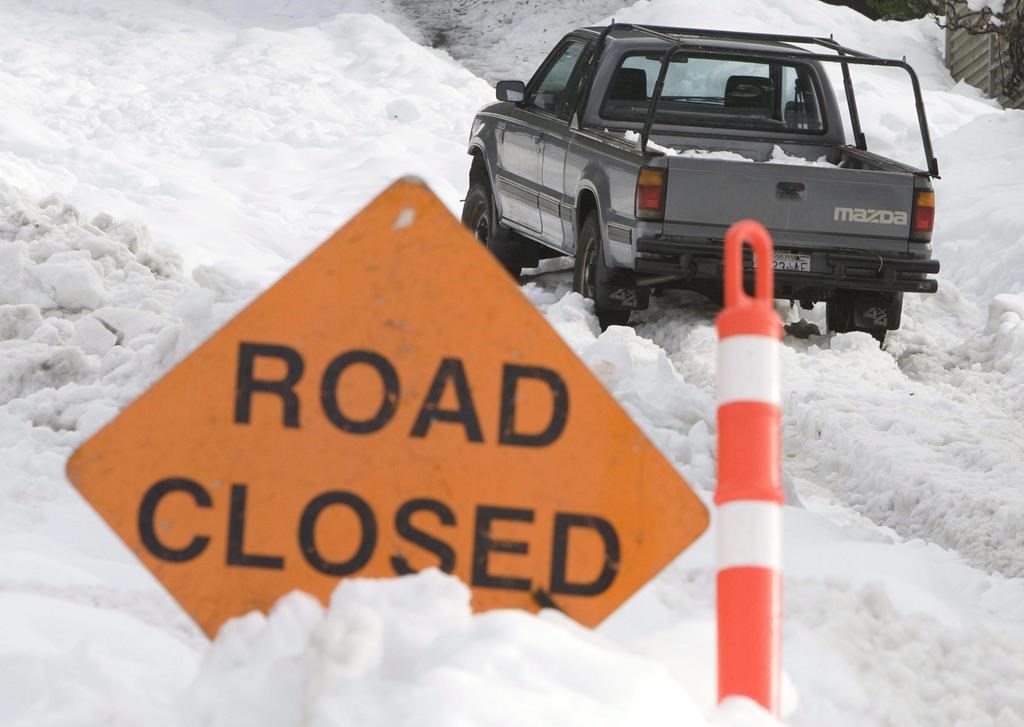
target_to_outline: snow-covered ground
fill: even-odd
[[[864,333],[784,341],[785,616],[786,722],[795,725],[1024,725],[1024,257],[1024,112],[1005,111],[949,77],[940,60],[941,36],[931,22],[881,23],[810,0],[645,1],[431,0],[42,0],[0,3],[0,510],[0,725],[157,725],[634,724],[757,724],[767,719],[747,704],[713,710],[713,539],[705,536],[593,634],[554,614],[468,613],[466,590],[441,574],[344,585],[326,609],[296,594],[265,617],[254,613],[226,627],[212,647],[73,491],[62,475],[67,455],[81,442],[393,179],[411,173],[423,178],[457,212],[468,168],[464,145],[474,110],[493,96],[485,79],[525,78],[563,31],[608,20],[828,35],[860,50],[909,59],[921,77],[941,171],[935,249],[944,266],[938,295],[908,298],[903,324],[882,350]],[[714,484],[714,307],[694,295],[665,295],[631,327],[599,333],[592,312],[557,269],[527,277],[522,289],[706,500]],[[857,69],[858,97],[871,148],[914,163],[922,157],[908,85],[898,72]],[[801,315],[822,324],[820,308]]]

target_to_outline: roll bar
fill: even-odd
[[[725,31],[615,23],[601,29],[586,86],[589,92],[594,70],[604,49],[607,37],[615,31],[634,31],[672,43],[664,55],[641,133],[641,149],[645,149],[653,126],[656,108],[662,94],[665,78],[670,62],[676,55],[684,53],[689,57],[725,57],[767,62],[780,60],[833,62],[841,64],[845,91],[856,148],[864,150],[868,147],[862,131],[849,66],[854,65],[877,66],[902,68],[909,75],[913,88],[919,125],[930,176],[939,178],[938,162],[934,155],[919,80],[915,71],[905,60],[887,59],[867,54],[841,45],[832,38],[808,36]],[[703,39],[716,39],[792,43],[819,46],[836,54],[765,50],[722,49],[701,44]]]

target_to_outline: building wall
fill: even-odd
[[[990,34],[980,35],[973,35],[961,30],[952,32],[947,29],[945,37],[946,45],[946,62],[955,80],[964,80],[968,83],[979,88],[988,95],[998,99],[1005,107],[1024,108],[1024,94],[1014,100],[1001,94],[1004,73],[1003,64],[1007,56],[1005,47],[1001,47],[996,37]]]

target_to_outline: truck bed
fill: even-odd
[[[721,240],[727,227],[740,218],[758,218],[772,233],[779,248],[789,245],[814,249],[868,249],[882,253],[907,253],[914,188],[914,175],[903,171],[884,171],[873,167],[870,160],[836,149],[840,164],[799,164],[729,160],[710,157],[675,155],[668,158],[665,216],[662,231],[663,235]],[[856,165],[848,164],[856,157]]]

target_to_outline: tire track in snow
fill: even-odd
[[[623,8],[624,0],[522,0],[515,4],[500,0],[394,0],[396,6],[404,12],[434,46],[447,50],[468,69],[492,83],[504,79],[528,80],[542,60],[561,37],[575,28],[600,22]]]
[[[1011,577],[1024,575],[1024,532],[1018,527],[1024,513],[1024,427],[1016,413],[1021,401],[1011,402],[991,374],[942,366],[948,357],[938,354],[943,340],[918,327],[912,317],[907,320],[908,329],[894,336],[890,352],[881,350],[867,334],[812,337],[806,341],[786,336],[783,349],[783,476],[804,484],[804,495],[824,491],[837,502],[908,539],[919,538],[953,550],[977,568]],[[677,299],[673,296],[655,304],[637,330],[665,350],[682,378],[714,394],[715,305],[698,297]],[[915,339],[936,353],[923,374],[920,362],[912,375],[901,367],[899,357]]]
[[[907,538],[921,538],[956,551],[974,566],[1011,577],[1024,575],[1024,534],[1018,526],[1024,515],[1024,498],[1018,484],[1024,481],[1024,428],[987,400],[940,381],[921,382],[906,376],[890,355],[875,348],[866,336],[849,335],[833,338],[829,349],[797,351],[790,347],[784,357],[784,437],[787,467],[794,474],[827,489],[844,505]]]

